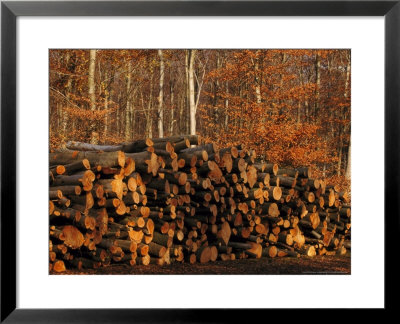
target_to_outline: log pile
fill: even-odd
[[[50,271],[61,272],[71,268],[79,269],[105,267],[115,263],[122,263],[130,265],[167,264],[175,262],[204,263],[219,260],[231,260],[247,258],[278,257],[290,257],[343,254],[350,248],[350,220],[351,212],[348,194],[336,186],[327,186],[325,180],[312,178],[308,168],[279,168],[277,164],[262,163],[253,150],[238,146],[219,148],[213,143],[201,144],[198,136],[175,136],[166,138],[141,140],[120,145],[110,146],[70,142],[66,149],[50,153],[49,191],[50,239]]]

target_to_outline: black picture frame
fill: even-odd
[[[385,187],[385,309],[391,309],[395,302],[388,297],[398,281],[394,267],[388,266],[388,257],[397,253],[395,244],[390,243],[392,239],[398,237],[400,202],[399,186],[400,182],[399,165],[400,146],[399,142],[400,122],[400,0],[390,1],[262,1],[126,1],[122,2],[102,1],[5,1],[1,3],[1,240],[0,264],[1,272],[1,322],[10,323],[75,323],[98,322],[104,323],[115,322],[119,323],[138,322],[234,322],[243,311],[236,309],[199,310],[179,309],[39,309],[16,309],[16,188],[16,45],[16,19],[20,16],[384,16],[385,24],[385,165],[384,175]],[[253,319],[260,317],[265,310],[251,310]],[[380,176],[380,172],[374,172],[374,176]]]

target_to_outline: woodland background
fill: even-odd
[[[120,143],[138,139],[184,134],[199,134],[207,141],[212,141],[224,146],[244,144],[255,149],[266,161],[277,163],[281,166],[310,166],[315,177],[324,177],[330,182],[340,183],[350,191],[351,145],[350,141],[351,125],[351,50],[286,50],[273,49],[251,50],[194,50],[75,50],[49,50],[50,149],[63,147],[70,140],[104,144]]]

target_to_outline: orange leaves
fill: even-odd
[[[256,149],[259,154],[267,156],[270,161],[281,164],[318,166],[337,162],[337,144],[339,139],[347,141],[346,137],[336,137],[337,130],[349,124],[349,118],[345,116],[350,104],[349,96],[344,96],[345,91],[349,89],[344,71],[345,51],[331,50],[242,50],[226,52],[224,64],[210,71],[207,76],[207,81],[220,85],[204,94],[211,100],[198,109],[206,127],[205,132],[214,140],[223,145],[230,145],[241,142]],[[317,57],[319,61],[319,78],[317,81],[316,70]],[[258,92],[261,97],[261,103],[258,103]]]
[[[301,49],[284,50],[280,49],[210,50],[203,49],[198,51],[195,67],[195,97],[201,87],[197,110],[197,131],[201,136],[225,146],[243,143],[256,149],[258,154],[267,156],[269,160],[280,164],[311,165],[334,173],[340,155],[344,163],[346,158],[350,132],[351,77],[350,72],[350,51],[344,50]],[[149,136],[157,136],[156,111],[159,82],[159,60],[156,49],[146,50],[98,50],[95,78],[96,90],[96,111],[90,112],[88,94],[88,69],[89,55],[87,50],[50,50],[50,86],[57,91],[50,90],[50,105],[51,143],[61,143],[67,138],[86,142],[90,137],[90,126],[98,128],[102,143],[110,143]],[[185,50],[164,50],[165,65],[164,102],[164,131],[173,135],[188,132],[187,58]],[[337,153],[342,147],[342,154]]]

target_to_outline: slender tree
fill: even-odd
[[[131,76],[132,64],[130,60],[129,59],[128,66],[127,65],[128,69],[126,76],[126,99],[125,120],[125,140],[129,140],[132,136],[131,131],[132,133],[132,118],[131,95],[132,97],[131,90]]]
[[[348,151],[347,164],[345,176],[347,180],[350,180],[351,178],[351,142],[350,140],[349,145]]]
[[[160,61],[160,77],[159,86],[158,107],[158,134],[160,138],[164,138],[164,126],[163,122],[164,116],[163,101],[163,97],[164,77],[164,61],[163,54],[162,50],[158,50],[158,54]]]
[[[188,93],[190,123],[190,134],[195,136],[196,132],[196,115],[195,92],[195,88],[194,84],[195,80],[194,71],[194,65],[196,53],[196,50],[192,49],[188,50],[188,59],[189,63],[187,68],[188,82]]]
[[[89,62],[88,86],[88,91],[90,103],[90,108],[93,118],[96,109],[96,105],[95,84],[95,78],[96,56],[96,50],[92,48],[89,52],[90,57]],[[91,122],[91,143],[96,144],[98,140],[98,136],[96,136],[95,129],[95,122],[93,119]]]

